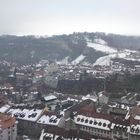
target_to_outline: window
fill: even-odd
[[[102,134],[103,132],[103,130],[99,130],[101,131]]]
[[[139,133],[139,129],[137,128],[135,132],[138,133]]]
[[[134,132],[136,130],[133,128],[131,128],[131,132]]]
[[[80,118],[77,118],[77,122],[81,121],[80,120]]]
[[[91,124],[94,122],[91,120],[88,122]]]
[[[103,123],[103,127],[106,127],[106,123]]]
[[[84,119],[82,117],[81,122],[84,122]]]
[[[119,135],[122,135],[122,131],[119,131]]]
[[[97,125],[97,123],[98,122],[94,121],[94,125]]]
[[[86,118],[85,123],[88,123],[88,119],[87,120]]]
[[[109,131],[107,131],[107,134],[109,134]]]
[[[117,134],[117,131],[115,130],[112,131],[114,132],[112,133]]]
[[[129,133],[125,132],[125,136],[128,136],[128,134]]]
[[[102,124],[100,121],[98,125],[101,126]]]

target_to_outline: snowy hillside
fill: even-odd
[[[85,57],[82,53],[81,55],[76,58],[76,59],[72,61],[72,64],[77,65],[75,64],[79,64],[82,60],[83,61],[86,56]]]
[[[87,33],[89,32],[86,32],[82,33],[75,33],[68,35],[61,35],[49,37],[24,36],[0,36],[0,60],[6,60],[10,62],[12,57],[12,61],[19,64],[30,64],[38,62],[41,60],[55,61],[59,64],[69,64],[72,60],[72,64],[82,63],[82,64],[86,62],[88,65],[88,63],[92,64],[99,58],[104,56],[105,55],[110,55],[115,54],[119,51],[117,50],[122,50],[129,49],[137,51],[140,50],[140,37],[126,36],[110,34],[107,34],[98,32],[94,33],[95,32]],[[137,61],[140,57],[134,52],[131,51],[131,56],[129,57],[125,57],[125,59],[130,60]]]
[[[58,61],[55,63],[62,65],[67,65],[69,63],[68,59],[69,61],[69,56],[66,57],[60,61]]]
[[[87,42],[87,46],[96,50],[96,51],[100,51],[106,53],[107,54],[116,53],[117,51],[117,50],[106,45],[100,44],[95,43]]]
[[[140,61],[140,59],[136,59],[132,58],[131,53],[133,52],[134,53],[135,52],[136,54],[136,51],[126,50],[124,50],[120,52],[118,51],[117,53],[109,54],[109,55],[98,58],[94,64],[93,63],[94,67],[96,65],[103,65],[107,66],[110,65],[111,59],[114,58],[122,58],[126,60],[136,61]]]
[[[92,40],[86,38],[87,43],[87,47],[93,48],[94,50],[102,52],[108,54],[116,53],[117,51],[118,50],[112,47],[108,46],[108,43],[102,39],[100,38],[96,39],[98,38],[94,39],[94,41],[90,41]]]
[[[140,61],[140,58],[135,58],[136,54],[137,56],[137,51],[127,49],[123,49],[120,51],[110,46],[108,46],[108,43],[102,39],[101,38],[97,38],[93,40],[87,39],[86,37],[87,47],[92,48],[97,51],[102,52],[106,54],[106,56],[103,56],[97,59],[93,65],[95,66],[96,65],[106,65],[106,66],[110,65],[111,59],[116,58],[122,58],[126,60],[136,61]]]
[[[108,43],[102,39],[98,38],[100,39],[94,39],[94,42],[98,44],[105,45],[109,44]]]

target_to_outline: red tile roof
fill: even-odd
[[[4,129],[10,127],[14,125],[16,121],[15,118],[4,114],[0,113],[0,128]]]

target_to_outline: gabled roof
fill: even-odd
[[[72,112],[79,111],[80,109],[93,103],[94,105],[94,102],[92,100],[88,99],[86,100],[85,100],[81,102],[78,104],[74,105],[68,109],[66,109]]]

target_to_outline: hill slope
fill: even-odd
[[[123,51],[124,49],[139,50],[140,46],[140,37],[126,36],[117,35],[111,34],[106,35],[105,33],[74,33],[70,35],[63,35],[48,37],[43,37],[37,38],[34,36],[24,36],[20,37],[16,36],[0,36],[0,59],[3,59],[8,61],[15,62],[23,64],[27,64],[36,62],[42,59],[55,60],[60,62],[66,58],[68,62],[77,63],[79,57],[80,61],[88,62],[93,64],[97,59],[106,55],[109,55],[113,53],[118,53],[118,49],[119,51]]]

